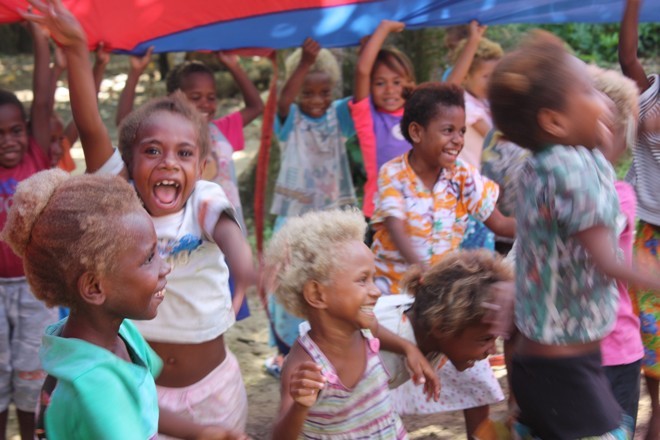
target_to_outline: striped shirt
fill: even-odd
[[[654,74],[649,76],[650,87],[640,95],[640,108],[638,130],[638,138],[633,151],[633,162],[628,174],[625,179],[634,185],[638,202],[637,209],[637,214],[640,219],[653,225],[660,226],[660,132],[652,130],[654,123],[660,116],[660,103],[658,96],[660,89],[659,74]]]
[[[388,388],[388,375],[378,354],[379,340],[373,337],[368,330],[363,330],[367,355],[366,369],[359,381],[352,390],[343,385],[334,367],[307,333],[299,337],[298,342],[314,361],[322,367],[321,372],[327,380],[325,388],[321,391],[315,404],[310,408],[300,436],[301,439],[336,440],[344,439],[385,440],[406,440],[408,436],[398,415],[394,412]]]

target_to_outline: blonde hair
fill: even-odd
[[[180,90],[177,90],[165,97],[152,99],[129,114],[122,122],[119,127],[119,150],[130,174],[132,168],[134,149],[136,145],[139,141],[138,136],[145,121],[158,112],[168,112],[179,115],[190,122],[198,135],[197,144],[200,154],[200,161],[206,158],[210,148],[210,144],[208,124],[206,120],[198,110],[191,104]]]
[[[491,300],[491,293],[489,287],[498,282],[513,280],[513,269],[499,256],[489,251],[483,250],[462,250],[449,253],[441,261],[425,271],[415,268],[408,272],[403,281],[408,292],[416,297],[412,308],[416,321],[426,331],[437,330],[449,336],[459,335],[468,327],[481,322],[487,310],[482,304]]]
[[[284,226],[272,238],[266,252],[266,266],[273,274],[276,299],[291,313],[296,316],[307,317],[307,307],[303,294],[304,284],[312,280],[327,284],[340,261],[337,252],[337,248],[349,242],[356,241],[362,242],[366,229],[366,223],[361,212],[357,210],[331,210],[307,213],[300,217],[289,218]]]
[[[498,60],[502,58],[504,54],[503,50],[500,44],[488,39],[489,38],[482,37],[479,42],[475,55],[469,69],[470,73],[474,71],[478,66],[480,62],[485,61]],[[455,64],[464,48],[467,43],[467,39],[462,39],[457,45],[453,55],[453,63]]]
[[[18,186],[0,238],[8,243],[14,252],[22,258],[26,276],[34,295],[49,306],[60,305],[75,308],[78,303],[77,284],[79,277],[86,271],[102,273],[112,270],[116,254],[131,245],[124,240],[118,240],[117,222],[124,216],[143,209],[134,189],[123,179],[117,176],[83,175],[73,177],[58,168],[40,172],[21,182]]]
[[[308,70],[308,74],[320,72],[328,75],[333,85],[337,83],[341,76],[341,71],[336,58],[328,49],[322,48],[319,52],[314,63]],[[288,80],[300,63],[302,55],[302,49],[298,48],[287,57],[285,61],[285,80]]]
[[[635,82],[615,70],[607,69],[603,69],[595,65],[588,65],[587,69],[594,83],[595,88],[606,95],[614,102],[616,109],[616,125],[623,128],[626,147],[630,149],[635,145],[636,139],[637,119],[639,111],[639,90]]]

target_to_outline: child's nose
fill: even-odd
[[[159,276],[161,277],[165,277],[170,273],[172,268],[170,264],[164,259],[159,257],[161,262],[160,267]]]

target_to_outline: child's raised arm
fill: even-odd
[[[225,65],[240,89],[244,99],[245,107],[240,110],[244,127],[264,112],[264,105],[258,90],[254,84],[249,78],[238,62],[238,56],[227,54],[221,51],[217,53],[218,59]]]
[[[34,54],[33,89],[33,100],[30,112],[30,131],[33,138],[46,155],[50,156],[51,126],[50,121],[52,114],[52,106],[49,105],[51,101],[49,92],[50,88],[50,71],[49,67],[50,59],[50,54],[47,37],[41,28],[36,23],[29,23],[28,26],[33,39]]]
[[[308,73],[309,69],[314,63],[321,49],[320,45],[314,40],[308,37],[301,46],[302,52],[299,64],[288,79],[281,92],[278,102],[278,115],[282,121],[288,116],[291,103],[293,102],[298,95],[303,84],[305,76]]]
[[[382,20],[380,24],[361,50],[356,67],[354,86],[354,92],[353,101],[357,102],[369,96],[371,83],[371,72],[379,51],[388,35],[393,32],[400,32],[404,29],[405,24],[401,22],[386,20]]]
[[[132,111],[135,98],[136,87],[140,77],[151,61],[151,57],[153,50],[153,45],[141,56],[129,56],[130,68],[126,82],[119,99],[115,121],[117,127],[125,117]]]
[[[23,13],[24,18],[47,28],[53,37],[63,48],[67,60],[72,112],[74,120],[78,129],[84,152],[88,172],[93,172],[99,169],[110,157],[113,153],[113,147],[110,138],[99,113],[96,98],[96,89],[91,67],[88,56],[86,35],[76,18],[62,5],[61,0],[48,0],[47,4],[37,0],[29,0],[30,4],[42,14]]]
[[[639,12],[642,0],[627,0],[621,24],[618,48],[619,62],[624,74],[635,81],[640,89],[640,93],[643,93],[650,85],[642,65],[637,57],[638,43],[638,30]]]
[[[476,20],[472,20],[469,25],[469,34],[466,42],[461,51],[451,72],[447,78],[446,82],[461,86],[468,73],[479,45],[481,39],[487,28],[487,26],[481,26]]]

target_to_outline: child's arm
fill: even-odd
[[[289,114],[290,105],[298,95],[302,86],[304,79],[310,68],[315,62],[321,47],[316,41],[308,37],[301,46],[302,52],[301,58],[298,65],[287,81],[283,88],[278,101],[278,116],[283,122]]]
[[[354,92],[353,101],[357,102],[369,96],[371,83],[371,72],[378,53],[388,35],[393,32],[400,32],[404,29],[405,24],[401,22],[386,20],[382,20],[378,27],[361,50],[356,67],[354,87]]]
[[[643,93],[650,85],[642,65],[637,57],[638,41],[638,30],[639,12],[642,0],[627,0],[621,24],[618,49],[619,61],[624,74],[635,81],[640,89],[640,93]]]
[[[240,110],[244,127],[264,112],[264,105],[259,92],[252,81],[248,77],[244,70],[241,68],[236,55],[229,55],[222,52],[218,52],[218,59],[225,65],[240,89],[244,99],[245,107]]]
[[[379,339],[383,350],[404,355],[406,358],[407,365],[411,372],[411,376],[413,381],[416,385],[423,384],[425,393],[429,399],[431,398],[438,402],[440,390],[440,382],[429,362],[416,345],[381,326],[374,319],[374,323],[370,329],[374,337]]]
[[[50,93],[50,70],[49,66],[50,60],[50,53],[47,38],[42,29],[35,23],[29,23],[28,27],[33,38],[34,56],[33,87],[33,100],[30,112],[30,134],[45,154],[50,157],[51,131],[51,126],[50,121],[52,114],[52,108]]]
[[[255,276],[254,269],[250,247],[239,227],[235,220],[231,218],[226,214],[222,214],[219,219],[215,227],[213,235],[214,240],[225,256],[226,262],[230,269],[234,282],[233,310],[237,314],[245,297],[245,294],[248,287],[255,284]]]
[[[642,271],[634,269],[618,261],[614,252],[615,247],[615,243],[612,243],[610,232],[605,226],[595,226],[576,233],[575,236],[586,250],[599,271],[611,278],[657,291],[660,290],[660,278],[656,276],[651,275],[650,272],[654,268],[646,268]]]
[[[295,344],[286,360],[282,371],[280,392],[281,399],[278,417],[273,427],[272,440],[297,440],[301,431],[309,409],[316,402],[319,393],[325,386],[325,379],[321,373],[321,366],[311,361],[308,355],[301,353],[299,346]]]
[[[85,157],[88,172],[93,172],[99,169],[110,157],[113,153],[113,147],[109,136],[98,111],[94,81],[88,56],[86,35],[76,18],[62,5],[61,0],[49,0],[48,5],[38,0],[30,0],[30,4],[42,14],[22,13],[24,18],[47,28],[53,37],[63,48],[67,59],[72,113],[74,120],[79,131]]]
[[[446,81],[451,84],[461,85],[465,79],[468,73],[482,37],[488,26],[481,26],[476,20],[472,20],[469,25],[469,34],[466,42],[453,68]]]
[[[408,235],[405,230],[405,226],[404,221],[396,217],[391,216],[385,218],[384,225],[392,239],[392,241],[397,248],[404,259],[409,265],[421,264],[421,261],[415,250],[413,245]]]
[[[201,425],[182,417],[178,414],[161,407],[159,407],[159,411],[158,432],[166,435],[182,439],[199,440],[248,440],[247,435],[239,432],[229,430],[219,426]]]
[[[492,232],[499,236],[511,238],[515,238],[516,228],[516,222],[515,218],[511,217],[507,217],[502,214],[497,207],[496,207],[491,214],[488,219],[485,220],[484,223]]]
[[[151,61],[151,57],[153,50],[153,46],[148,48],[145,54],[141,56],[129,56],[130,68],[126,82],[119,99],[115,121],[117,127],[121,122],[132,110],[135,97],[136,88],[140,77]]]

